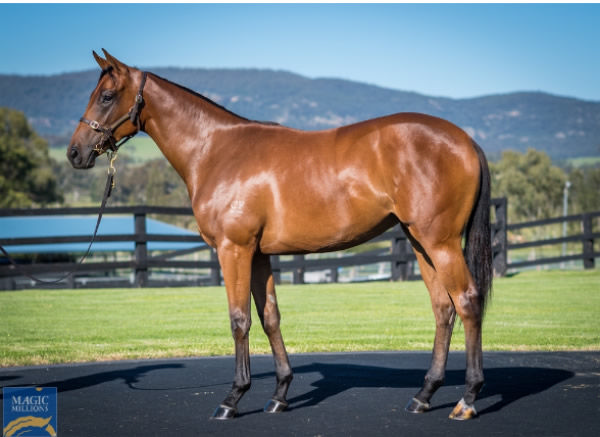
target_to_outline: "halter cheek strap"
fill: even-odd
[[[135,101],[129,112],[118,119],[108,127],[102,126],[99,122],[81,117],[79,121],[86,124],[92,129],[102,134],[101,140],[95,145],[94,150],[99,155],[105,152],[109,149],[115,152],[126,142],[134,136],[141,130],[140,115],[141,110],[144,104],[143,95],[143,91],[148,73],[144,71],[142,74],[142,78],[138,92],[136,96]],[[137,127],[137,131],[131,135],[125,137],[118,143],[114,136],[114,131],[129,119]]]

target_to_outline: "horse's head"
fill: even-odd
[[[116,150],[116,143],[123,138],[130,137],[139,131],[139,113],[143,103],[141,95],[145,77],[141,72],[122,63],[103,49],[106,60],[93,52],[94,57],[101,68],[102,72],[97,84],[91,95],[85,112],[72,136],[67,152],[67,156],[74,168],[85,169],[95,166],[95,158],[109,149]]]

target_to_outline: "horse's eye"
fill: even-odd
[[[104,103],[109,103],[113,100],[114,94],[112,91],[106,91],[102,93],[101,98],[101,102]]]

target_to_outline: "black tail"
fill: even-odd
[[[468,267],[472,275],[479,293],[481,308],[485,311],[486,303],[491,297],[492,280],[493,276],[490,216],[491,189],[490,184],[490,175],[487,160],[483,151],[479,145],[473,142],[479,158],[480,166],[480,189],[469,221],[467,225],[465,235],[466,239],[465,250],[465,256]]]

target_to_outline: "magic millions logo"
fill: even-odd
[[[57,434],[57,389],[54,387],[12,387],[3,389],[3,437],[10,437],[25,436],[30,437],[46,437],[50,436],[55,437]]]

